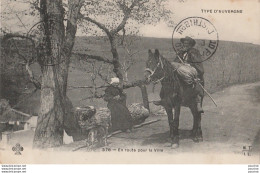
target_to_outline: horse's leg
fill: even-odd
[[[203,140],[203,138],[201,126],[201,113],[202,115],[201,111],[199,114],[198,112],[198,122],[197,135],[199,142],[202,142]],[[201,105],[202,107],[203,98],[202,96],[201,101]]]
[[[170,129],[170,137],[172,140],[173,132],[173,114],[172,107],[168,106],[163,107],[165,108],[168,118],[168,121]]]
[[[179,124],[180,110],[181,106],[182,105],[179,104],[175,105],[174,110],[174,117],[173,121],[171,117],[171,121],[169,121],[171,138],[171,147],[173,148],[177,148],[179,145],[179,134],[178,132]],[[172,108],[171,111],[172,113]]]
[[[196,132],[197,126],[198,128],[198,122],[197,124],[198,120],[197,117],[198,119],[197,114],[196,107],[194,103],[192,103],[189,107],[191,111],[193,118],[193,123],[192,134],[190,135],[194,136]]]
[[[195,103],[191,105],[190,108],[191,111],[193,116],[193,127],[191,136],[194,142],[198,142],[203,141],[201,126],[201,113],[198,112],[196,103],[192,102]]]
[[[200,141],[203,141],[203,138],[201,126],[201,114],[203,113],[199,113],[198,118],[198,136]],[[201,99],[201,105],[202,107],[203,100],[203,96]]]
[[[201,142],[203,141],[203,138],[201,126],[201,113],[198,113],[198,124],[197,133],[197,137],[200,143]]]

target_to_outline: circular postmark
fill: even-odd
[[[34,24],[27,33],[27,37],[31,38],[31,40],[33,40],[35,45],[35,49],[37,49],[38,57],[38,59],[42,59],[42,60],[46,61],[46,59],[50,59],[48,60],[53,62],[49,63],[44,62],[46,63],[43,65],[51,65],[60,64],[58,63],[54,63],[53,60],[57,58],[44,58],[47,56],[51,56],[51,57],[55,56],[59,56],[60,53],[61,55],[60,42],[55,39],[51,39],[53,33],[56,32],[57,32],[57,27],[55,27],[59,21],[54,18],[51,18],[47,20],[49,21],[40,21]],[[54,49],[57,51],[52,51]]]
[[[36,43],[38,43],[42,42],[43,39],[45,34],[44,26],[44,22],[42,21],[35,23],[29,30],[27,33],[27,37],[29,37],[33,39]]]
[[[54,31],[58,31],[57,30],[55,26],[59,21],[55,19],[50,19],[46,22],[44,21],[40,21],[36,23],[31,27],[27,33],[27,37],[29,37],[33,39],[34,41],[39,42],[44,42],[44,39],[46,39],[46,36],[49,35],[53,34]]]
[[[188,17],[179,22],[177,26],[174,29],[172,36],[172,44],[174,49],[176,53],[178,53],[183,50],[183,44],[181,41],[182,38],[189,37],[195,40],[195,44],[192,46],[200,52],[202,59],[200,62],[206,61],[208,59],[216,52],[218,45],[219,40],[218,37],[218,33],[214,25],[208,20],[204,18],[200,17]],[[198,62],[190,62],[193,63],[200,63]]]

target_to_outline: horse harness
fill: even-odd
[[[159,79],[156,81],[151,81],[155,84],[163,80],[165,77],[164,65],[163,65],[161,57],[159,55],[159,63],[158,61],[157,65],[154,70],[149,69],[151,68],[146,68],[145,71],[147,71],[151,73],[149,76],[150,80],[151,78],[155,73],[159,66],[161,66],[161,67],[164,72],[164,73],[163,77]]]

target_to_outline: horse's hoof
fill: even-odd
[[[203,137],[198,137],[197,140],[198,138],[198,142],[203,142]]]
[[[198,143],[199,141],[200,140],[196,137],[194,137],[192,138],[193,142]]]
[[[171,144],[171,149],[177,149],[179,146],[179,144],[175,143],[176,144]]]

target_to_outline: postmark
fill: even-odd
[[[194,48],[198,50],[202,56],[202,60],[201,62],[208,60],[216,51],[218,46],[219,40],[219,36],[217,31],[214,25],[208,20],[204,18],[200,17],[188,17],[179,22],[174,29],[172,36],[172,44],[173,48],[175,51],[177,53],[183,49],[183,45],[180,40],[180,39],[188,36],[189,37],[193,38],[196,42]],[[192,62],[195,63],[200,63],[198,62]]]
[[[32,39],[34,43],[35,49],[37,49],[38,58],[38,60],[40,56],[42,60],[40,61],[44,61],[48,60],[50,62],[45,62],[40,65],[49,66],[51,66],[60,64],[60,62],[54,62],[55,58],[52,57],[61,55],[60,42],[54,39],[49,39],[51,38],[53,33],[56,32],[58,32],[55,26],[59,21],[51,18],[51,19],[48,20],[48,22],[42,21],[40,21],[36,23],[31,27],[27,33],[27,37],[28,37]],[[53,47],[51,48],[57,50],[55,51],[50,51],[50,47]],[[52,58],[45,58],[49,56],[50,56],[51,54]]]

